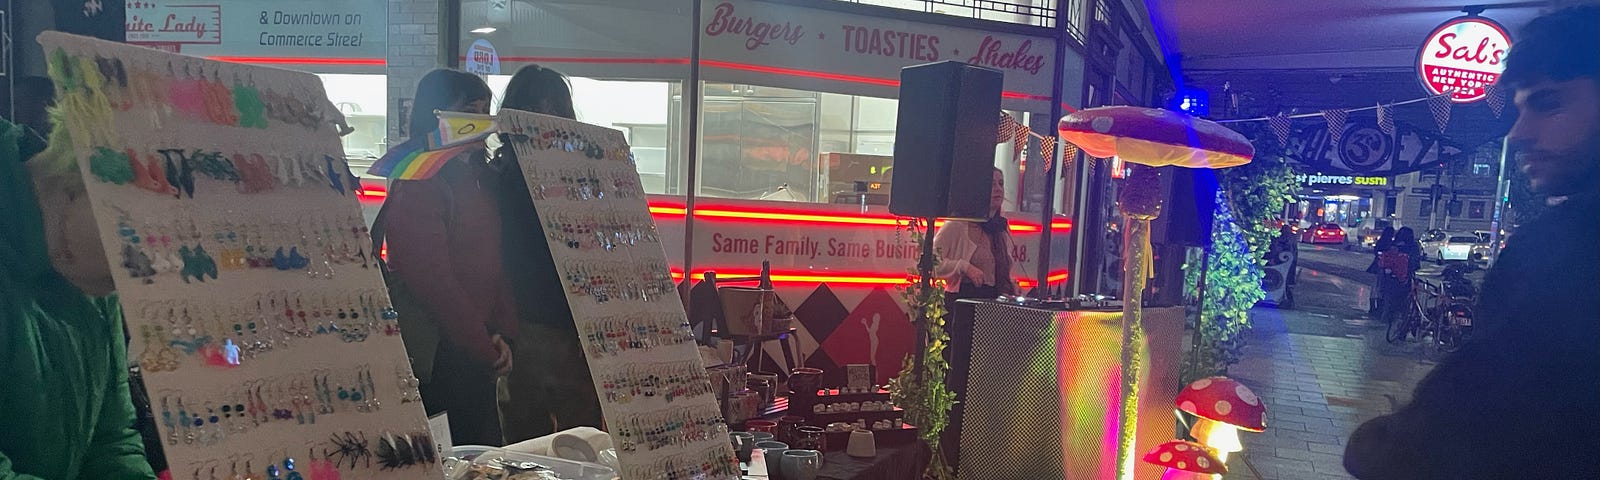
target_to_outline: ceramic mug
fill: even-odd
[[[787,386],[782,384],[778,373],[774,372],[757,372],[749,374],[749,378],[758,378],[767,380],[772,386],[775,394],[780,393],[787,392]]]
[[[754,433],[758,432],[773,433],[777,430],[778,425],[777,421],[753,419],[745,422],[745,427],[747,431]]]
[[[767,441],[776,441],[775,435],[773,433],[766,431],[755,431],[753,430],[749,432],[754,436],[756,443]]]
[[[806,418],[793,415],[788,415],[780,418],[778,422],[778,428],[774,433],[777,440],[781,442],[792,443],[796,437],[797,432],[799,427],[805,424]]]
[[[753,434],[746,432],[731,432],[729,435],[731,443],[735,450],[740,461],[746,463],[750,462],[753,450],[756,444],[755,437]]]
[[[805,450],[827,450],[825,430],[821,427],[811,426],[798,426],[794,438],[789,443],[795,448]]]
[[[789,386],[792,394],[806,398],[814,397],[819,389],[822,376],[824,372],[820,369],[808,367],[799,367],[792,370],[789,380]]]
[[[777,477],[781,459],[784,452],[789,449],[789,445],[782,442],[773,441],[756,442],[755,447],[763,450],[763,455],[766,461],[768,475],[771,477]]]
[[[821,453],[815,450],[788,450],[783,453],[780,470],[787,480],[815,480],[819,474],[821,463]]]

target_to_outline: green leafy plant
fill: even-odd
[[[919,428],[920,439],[932,450],[932,458],[922,478],[938,480],[955,480],[954,470],[945,462],[940,443],[941,433],[948,424],[948,416],[955,402],[955,395],[944,382],[950,366],[944,354],[950,340],[944,329],[947,313],[944,300],[944,289],[940,282],[930,282],[926,285],[916,280],[920,274],[913,269],[908,283],[898,289],[914,316],[913,321],[920,335],[927,339],[920,370],[914,355],[906,357],[896,378],[890,381],[891,401],[905,410],[905,421]],[[920,228],[924,222],[912,219],[905,227],[921,251],[932,239],[923,234]],[[926,322],[917,316],[917,312],[925,312]]]
[[[1294,170],[1277,139],[1266,132],[1256,131],[1252,142],[1256,149],[1256,155],[1251,163],[1241,166],[1217,171],[1218,181],[1227,203],[1231,208],[1231,215],[1241,231],[1251,251],[1258,253],[1257,260],[1265,266],[1265,254],[1279,231],[1273,220],[1281,216],[1289,202],[1294,201],[1300,188]]]
[[[1243,336],[1250,327],[1249,309],[1265,296],[1261,286],[1262,268],[1246,239],[1244,231],[1235,223],[1231,208],[1223,199],[1224,195],[1219,192],[1218,207],[1213,220],[1212,246],[1207,252],[1209,267],[1206,273],[1206,291],[1200,317],[1202,321],[1198,326],[1201,336],[1199,350],[1186,357],[1185,382],[1216,374],[1240,359],[1244,345]],[[1196,285],[1200,271],[1198,263],[1185,266],[1190,286]]]
[[[1265,297],[1261,284],[1266,253],[1279,232],[1274,221],[1295,198],[1299,188],[1295,173],[1281,145],[1264,127],[1243,132],[1254,139],[1256,154],[1251,164],[1218,171],[1219,190],[1210,246],[1205,253],[1209,265],[1206,274],[1206,290],[1198,327],[1201,338],[1197,351],[1185,358],[1185,381],[1220,373],[1240,359],[1245,345],[1244,336],[1251,327],[1249,309]],[[1185,266],[1190,298],[1196,297],[1201,265],[1197,262]]]

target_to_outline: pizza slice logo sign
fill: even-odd
[[[1504,70],[1504,58],[1511,45],[1510,36],[1502,26],[1486,17],[1466,16],[1453,19],[1433,30],[1419,52],[1418,70],[1419,78],[1429,92],[1436,95],[1450,92],[1451,100],[1457,103],[1472,103],[1487,97],[1487,86],[1497,81]]]

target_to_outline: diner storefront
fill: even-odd
[[[900,67],[953,59],[1004,71],[1004,112],[1037,132],[1054,132],[1054,115],[1077,104],[1083,90],[1082,55],[1069,47],[1065,65],[1057,65],[1055,29],[833,2],[805,6],[752,0],[704,0],[697,19],[694,1],[620,2],[570,1],[468,1],[461,4],[457,61],[466,69],[484,74],[498,97],[517,68],[534,63],[570,75],[579,120],[623,130],[632,147],[676,276],[699,282],[707,271],[723,277],[756,274],[767,260],[778,292],[801,322],[799,352],[806,364],[832,371],[844,364],[877,364],[880,383],[892,375],[911,348],[912,326],[895,287],[904,283],[918,256],[910,235],[886,209],[894,136]],[[1048,198],[1036,140],[1019,154],[1013,142],[997,143],[995,165],[1004,172],[1007,188],[1005,207],[1015,241],[1013,275],[1024,288],[1067,281],[1072,221],[1062,214],[1043,222],[1042,208],[1071,212],[1070,188],[1059,183]],[[1051,269],[1043,280],[1037,275],[1045,229],[1051,229]]]

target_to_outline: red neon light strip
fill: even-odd
[[[302,65],[331,65],[354,66],[385,66],[388,62],[383,58],[323,58],[301,57],[270,57],[248,56],[210,56],[209,59],[226,62],[250,64],[275,65],[279,64]]]
[[[899,219],[892,216],[849,216],[842,214],[803,213],[799,211],[722,210],[723,208],[696,208],[693,215],[702,218],[729,219],[755,219],[755,221],[802,222],[802,224],[845,224],[845,226],[867,226],[890,227],[899,226]],[[671,205],[650,205],[650,213],[660,216],[682,216],[689,213],[683,206]],[[1012,222],[1010,231],[1025,234],[1042,231],[1043,227],[1027,222]],[[944,221],[934,222],[934,226],[944,226]],[[1058,224],[1051,224],[1051,229],[1062,229]],[[1066,222],[1066,229],[1072,229],[1070,222]]]
[[[792,283],[811,284],[824,283],[878,285],[900,285],[912,282],[915,278],[907,275],[892,276],[877,274],[834,274],[824,275],[804,273],[773,273],[769,276],[773,282],[788,284]],[[760,271],[736,271],[711,268],[695,270],[693,278],[703,278],[706,271],[716,271],[721,277],[741,277],[758,276]],[[1056,283],[1064,281],[1068,278],[1068,272],[1064,270],[1047,276],[1047,283]],[[1019,277],[1016,281],[1019,287],[1029,288],[1037,285],[1037,281]],[[682,281],[685,275],[682,271],[674,269],[670,272],[674,281]]]
[[[543,63],[573,63],[596,64],[666,64],[687,65],[691,60],[687,58],[615,58],[593,57],[555,57],[533,56],[503,56],[499,59],[504,62]],[[467,57],[463,55],[459,58],[464,61]]]
[[[821,79],[898,88],[900,84],[899,80],[853,75],[790,68],[748,64],[715,60],[702,59],[699,63],[703,66],[800,77]],[[1052,98],[1048,96],[1043,96],[1011,91],[1002,91],[1002,97],[1016,99],[1050,102]]]

